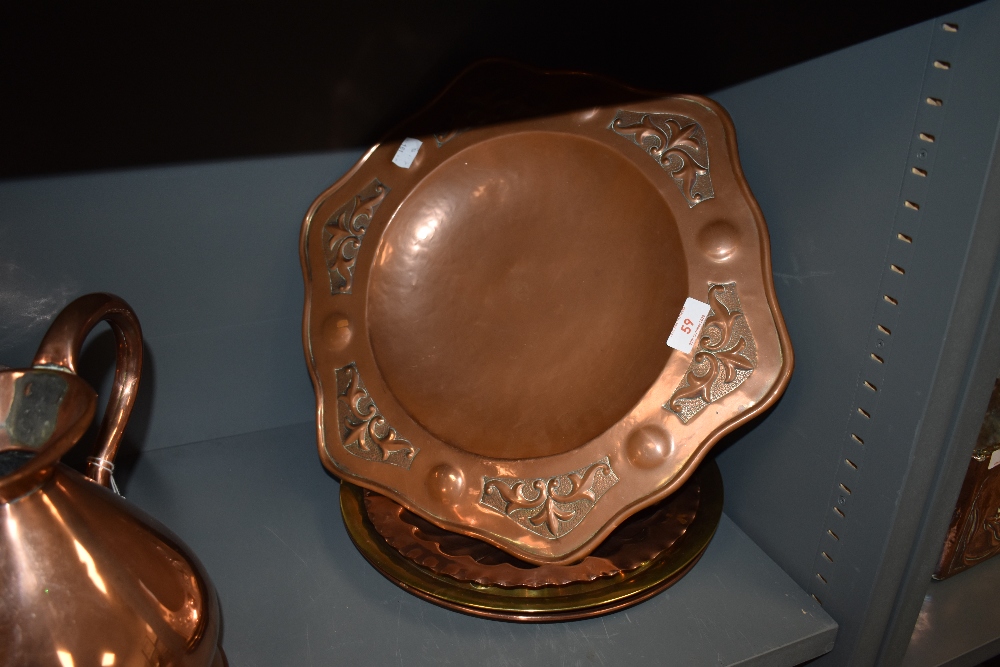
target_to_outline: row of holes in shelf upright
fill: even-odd
[[[869,351],[868,358],[880,368],[885,365],[884,350],[880,347],[874,351]],[[888,340],[892,333],[890,327],[883,323],[876,324],[878,347],[883,339]],[[870,422],[875,408],[870,405],[866,408],[862,405],[856,405],[856,412],[864,422]],[[837,484],[838,499],[841,503],[853,493],[844,480]],[[912,177],[923,179],[928,177],[928,168],[912,165],[907,173]],[[878,393],[878,387],[870,377],[862,381],[867,394],[873,397]],[[899,305],[898,294],[884,292],[881,299],[892,308]],[[901,231],[896,233],[896,241],[911,247],[914,241],[912,236]],[[902,277],[906,274],[905,268],[898,263],[889,263],[890,275]],[[935,135],[928,132],[918,132],[918,141],[933,145],[937,139]],[[921,209],[920,202],[905,198],[902,205],[906,209],[917,212]],[[848,455],[843,462],[849,472],[859,471],[859,464]],[[942,107],[945,101],[938,97],[927,96],[924,101],[931,107]],[[933,60],[933,67],[938,70],[951,70],[951,62],[943,60]],[[853,429],[849,437],[858,447],[865,446],[865,439]],[[941,28],[945,33],[957,33],[959,26],[954,23],[943,23]],[[841,520],[846,519],[845,511],[835,503],[832,507],[832,512]],[[836,543],[842,540],[832,526],[826,530],[826,535]],[[833,564],[833,558],[827,549],[822,549],[819,555],[828,563]],[[816,577],[824,586],[828,582],[821,572],[817,572]],[[822,600],[814,593],[812,597],[822,605]],[[927,152],[921,150],[918,154]]]

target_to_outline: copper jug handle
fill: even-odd
[[[78,298],[71,303],[56,317],[42,341],[33,361],[33,366],[60,369],[76,374],[76,363],[82,344],[92,329],[101,321],[107,321],[114,333],[117,345],[114,383],[93,455],[88,461],[87,475],[94,481],[106,487],[113,488],[113,461],[135,400],[142,366],[142,340],[140,324],[134,312],[126,302],[115,295],[104,293],[93,293]]]

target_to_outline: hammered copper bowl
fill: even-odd
[[[600,82],[614,102],[552,109],[539,101],[559,100],[561,92],[597,85],[592,77],[519,70],[518,95],[490,97],[499,86],[466,86],[467,75],[426,111],[369,152],[313,204],[302,227],[301,256],[307,292],[302,335],[317,398],[319,452],[324,465],[337,476],[382,494],[443,529],[476,537],[530,563],[571,563],[588,555],[622,520],[678,490],[721,436],[765,411],[784,390],[792,369],[791,347],[774,297],[766,226],[739,167],[734,128],[726,112],[711,100],[694,96],[652,97]],[[666,342],[688,298],[702,302],[707,313],[690,333],[692,349],[672,349]],[[494,112],[513,100],[529,111],[498,119]],[[475,100],[458,100],[473,88]]]

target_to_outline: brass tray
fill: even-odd
[[[484,68],[466,74],[423,113],[370,151],[311,206],[302,227],[300,252],[306,287],[303,332],[307,361],[316,391],[319,453],[324,466],[344,479],[387,496],[445,530],[477,537],[531,563],[569,563],[587,556],[623,519],[678,490],[720,437],[766,410],[781,395],[792,371],[791,346],[774,297],[766,225],[739,167],[733,122],[712,100],[694,96],[652,97],[584,75],[550,74],[489,64],[485,74],[516,82],[517,96],[497,96],[498,85],[470,86]],[[665,344],[688,296],[712,307],[691,353],[674,350]],[[594,106],[532,107],[533,100],[567,100],[592,84],[603,103]],[[421,141],[408,167],[398,154],[408,135]],[[514,112],[496,116],[499,100],[515,100]],[[491,91],[493,103],[468,91]]]
[[[694,474],[700,486],[700,499],[697,512],[681,537],[666,550],[632,570],[580,582],[537,587],[515,587],[480,584],[474,581],[462,581],[422,566],[405,557],[389,544],[372,523],[365,508],[364,490],[349,483],[342,483],[340,497],[342,515],[349,534],[363,556],[386,577],[408,592],[438,605],[472,615],[500,620],[523,622],[544,622],[565,621],[596,616],[627,608],[653,597],[678,581],[698,562],[712,538],[720,520],[723,507],[723,489],[721,476],[715,462],[710,459]],[[613,532],[608,541],[614,541],[617,535]],[[551,568],[574,566],[541,566]]]

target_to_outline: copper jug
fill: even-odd
[[[58,315],[45,336],[30,368],[0,370],[0,559],[0,665],[112,666],[225,665],[225,658],[219,645],[220,613],[216,593],[200,562],[172,532],[110,490],[113,460],[135,398],[142,360],[141,330],[135,314],[123,300],[110,294],[90,294],[73,301]],[[89,331],[102,320],[110,324],[117,340],[117,362],[114,385],[96,447],[85,476],[58,461],[84,434],[94,415],[97,395],[76,373],[76,358]]]

